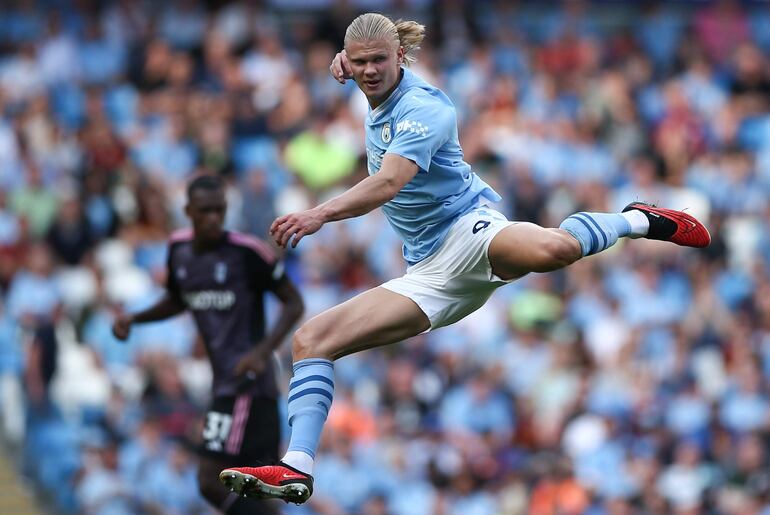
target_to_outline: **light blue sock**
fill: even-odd
[[[314,457],[317,449],[322,430],[332,403],[334,387],[334,380],[333,363],[329,360],[317,358],[311,358],[295,362],[293,366],[294,375],[290,382],[288,404],[288,416],[291,434],[287,451],[300,451]]]
[[[631,231],[631,224],[622,214],[612,213],[596,213],[580,212],[570,216],[563,221],[559,227],[573,235],[580,243],[583,256],[591,255],[605,250],[611,246],[621,237],[629,235]]]

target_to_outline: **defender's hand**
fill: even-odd
[[[336,54],[330,66],[330,73],[339,83],[344,84],[346,83],[346,79],[352,79],[352,71],[349,64],[345,49]]]
[[[263,371],[271,355],[271,352],[264,350],[264,345],[259,345],[244,355],[235,366],[234,373],[236,376],[247,375],[253,379],[257,375]]]
[[[119,340],[124,341],[129,337],[131,328],[133,321],[131,316],[124,314],[120,314],[113,323],[112,330],[113,335]]]
[[[323,226],[324,222],[323,218],[317,210],[312,209],[301,212],[282,216],[276,219],[272,224],[270,230],[271,235],[279,246],[283,248],[291,241],[292,248],[295,248],[301,239],[306,235],[312,234],[316,232]]]

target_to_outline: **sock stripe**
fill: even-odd
[[[589,224],[584,220],[574,215],[567,218],[570,219],[574,219],[580,222],[588,231],[591,237],[591,243],[592,241],[591,247],[586,255],[594,254],[598,249],[598,238],[596,234]]]
[[[574,216],[588,219],[596,228],[598,230],[602,237],[603,242],[601,250],[607,249],[608,239],[606,233],[602,229],[598,223],[593,217],[589,216],[585,213],[579,213]]]
[[[306,395],[311,394],[318,394],[323,396],[328,399],[330,404],[333,400],[333,394],[324,389],[320,388],[308,388],[296,393],[295,393],[288,398],[288,403],[291,403],[297,399]]]
[[[290,390],[291,390],[308,382],[313,381],[319,381],[325,383],[334,388],[334,382],[330,379],[324,376],[318,375],[313,375],[300,379],[292,379],[290,382]]]
[[[314,458],[322,430],[333,402],[334,388],[334,370],[333,363],[329,360],[318,358],[311,358],[295,362],[293,366],[294,376],[290,382],[288,404],[288,420],[291,431],[288,448],[289,452],[297,451]]]
[[[294,363],[292,368],[295,374],[302,368],[309,366],[318,365],[328,366],[329,368],[333,369],[333,364],[331,361],[319,358],[310,358],[301,360]]]

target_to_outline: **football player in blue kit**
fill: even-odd
[[[575,213],[564,220],[558,228],[544,228],[528,222],[512,222],[489,206],[502,198],[470,168],[459,144],[455,109],[447,95],[408,70],[424,34],[424,26],[412,21],[394,21],[380,14],[368,13],[357,17],[347,28],[343,49],[331,64],[331,74],[341,82],[351,77],[367,98],[370,107],[365,123],[368,176],[338,197],[305,211],[278,217],[271,226],[271,235],[280,246],[296,246],[302,238],[319,230],[325,223],[360,216],[381,207],[389,223],[402,239],[406,273],[322,313],[303,324],[293,337],[294,377],[290,380],[288,407],[291,435],[286,455],[274,466],[229,468],[220,473],[220,480],[239,494],[303,503],[312,495],[312,473],[316,449],[334,395],[333,360],[361,350],[386,345],[454,323],[482,306],[495,289],[531,272],[547,272],[565,267],[581,258],[607,249],[621,237],[657,239],[694,247],[704,247],[711,241],[707,229],[691,215],[638,202],[628,205],[622,213]]]

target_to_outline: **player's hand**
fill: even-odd
[[[339,83],[344,84],[346,83],[346,79],[352,79],[352,72],[347,57],[346,51],[343,49],[342,51],[336,54],[330,66],[330,73]]]
[[[121,341],[125,341],[129,337],[131,328],[133,321],[131,316],[122,313],[117,316],[114,322],[112,328],[112,332],[115,337]]]
[[[274,240],[281,248],[286,248],[291,239],[291,247],[295,248],[299,242],[304,236],[315,233],[323,226],[324,222],[322,215],[315,209],[311,209],[304,211],[282,216],[276,219],[272,224],[270,229],[270,233]]]
[[[253,379],[264,370],[267,363],[271,356],[271,352],[265,349],[265,345],[258,345],[242,357],[236,365],[234,369],[234,374],[237,376],[249,376],[249,378]]]

